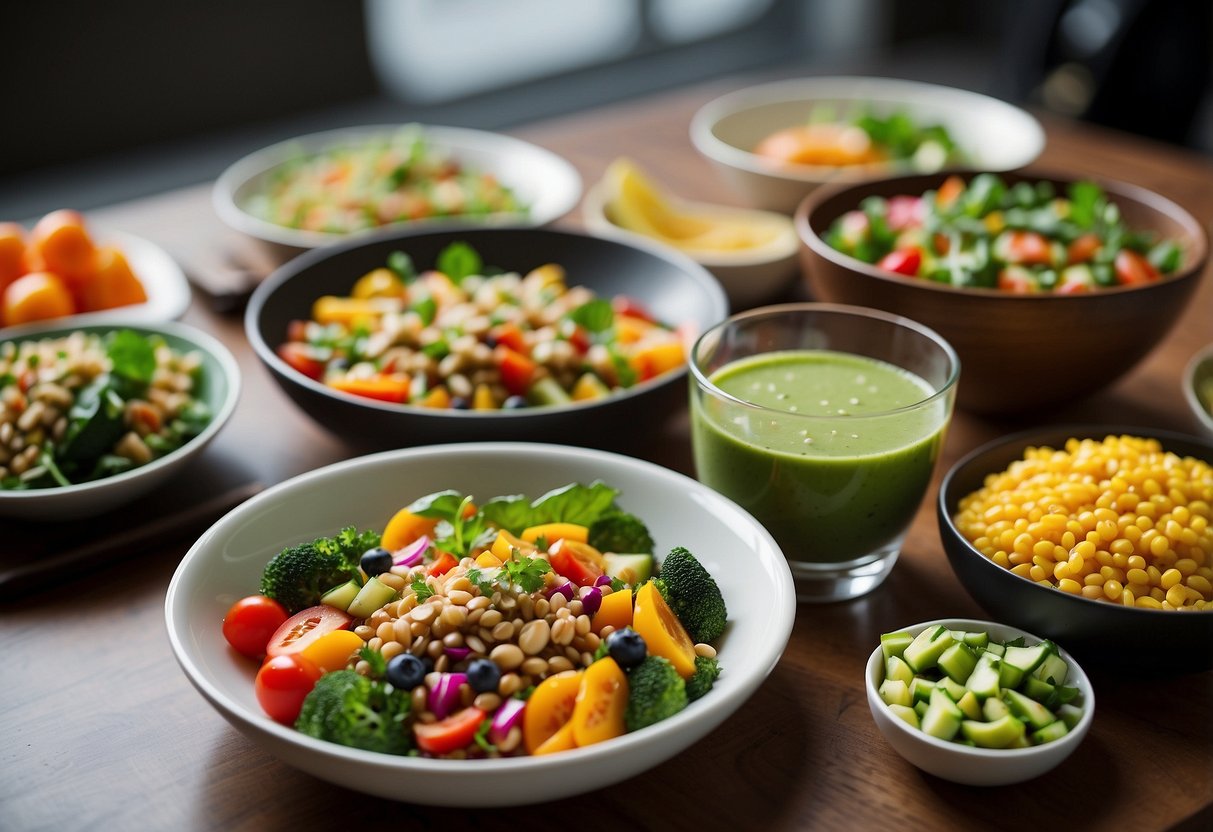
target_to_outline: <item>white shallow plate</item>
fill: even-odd
[[[726,721],[772,671],[786,645],[794,621],[795,599],[790,571],[775,541],[748,513],[715,492],[676,472],[628,457],[588,449],[525,443],[468,443],[388,452],[354,459],[296,477],[258,495],[217,522],[189,551],[170,582],[166,600],[166,623],[173,652],[190,681],[221,714],[250,739],[285,762],[322,779],[377,796],[418,803],[463,807],[516,805],[552,800],[609,786],[671,758]],[[380,529],[398,508],[425,494],[451,487],[479,498],[521,493],[533,497],[570,482],[599,480],[621,490],[620,505],[645,519],[662,553],[679,544],[692,550],[720,584],[729,610],[729,627],[717,644],[723,671],[711,693],[659,724],[598,745],[542,757],[456,761],[382,755],[312,739],[267,718],[254,698],[255,664],[228,648],[219,627],[229,604],[256,591],[263,565],[283,547],[337,532],[343,525]]]
[[[300,249],[314,248],[392,227],[454,224],[543,226],[565,215],[577,204],[581,194],[581,179],[575,168],[563,158],[543,148],[506,135],[472,129],[418,124],[426,140],[437,151],[446,153],[470,169],[491,173],[529,208],[527,214],[497,214],[474,217],[447,217],[403,222],[347,234],[310,231],[278,225],[247,212],[245,205],[277,168],[292,159],[394,133],[407,125],[375,125],[344,128],[306,135],[269,146],[236,161],[220,175],[211,194],[215,210],[227,225],[265,242]]]
[[[181,268],[167,252],[152,242],[128,233],[99,228],[91,232],[97,245],[112,245],[121,249],[133,271],[143,285],[147,296],[147,302],[102,311],[82,313],[62,318],[8,327],[0,327],[0,338],[7,338],[38,330],[50,325],[58,326],[103,324],[119,320],[130,323],[153,323],[174,320],[182,316],[189,306],[191,294],[188,282]]]
[[[1183,393],[1193,417],[1205,434],[1213,437],[1213,415],[1205,407],[1197,393],[1197,385],[1213,376],[1213,343],[1198,351],[1191,359],[1186,366],[1182,377]]]

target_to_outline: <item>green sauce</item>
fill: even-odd
[[[714,373],[710,381],[729,395],[763,409],[696,394],[693,409],[696,466],[700,479],[750,511],[767,527],[791,560],[836,563],[862,559],[896,543],[917,511],[941,447],[948,406],[942,400],[920,405],[936,392],[925,380],[892,365],[851,354],[823,351],[775,352],[733,362]]]

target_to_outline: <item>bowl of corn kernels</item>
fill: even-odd
[[[1094,664],[1128,666],[1156,672],[1195,672],[1213,667],[1213,467],[1213,443],[1191,436],[1136,427],[1087,425],[1050,427],[1004,437],[974,450],[950,469],[941,486],[937,506],[941,538],[951,566],[969,594],[995,618],[1048,638],[1061,640],[1079,657]]]

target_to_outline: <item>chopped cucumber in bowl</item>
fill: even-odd
[[[951,619],[922,623],[884,634],[868,661],[866,683],[869,705],[876,724],[892,747],[915,766],[945,779],[971,785],[1003,785],[1033,779],[1059,764],[1082,742],[1094,713],[1094,697],[1089,680],[1073,658],[1054,643],[995,622]]]

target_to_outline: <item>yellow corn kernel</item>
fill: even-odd
[[[1010,571],[1014,574],[1026,578],[1031,578],[1030,571],[1032,567],[1029,563],[1020,563],[1020,564],[1013,566]]]
[[[1173,587],[1181,582],[1183,577],[1178,569],[1172,568],[1162,573],[1160,577],[1160,586],[1165,590],[1169,590]]]
[[[1126,574],[1128,581],[1133,584],[1149,585],[1149,577],[1146,571],[1142,569],[1129,569]]]
[[[1105,596],[1110,600],[1115,601],[1121,596],[1123,588],[1121,582],[1114,580],[1108,580],[1103,585],[1102,589]]]
[[[1103,588],[1099,585],[1084,585],[1081,589],[1081,594],[1086,598],[1093,600],[1097,600],[1103,597]]]
[[[1140,608],[1162,609],[1162,605],[1160,601],[1150,596],[1136,598],[1135,605]]]
[[[1183,606],[1188,598],[1188,594],[1183,586],[1177,584],[1169,588],[1166,593],[1165,597],[1167,601],[1177,608]]]
[[[1126,566],[1131,569],[1139,569],[1143,570],[1146,568],[1147,564],[1143,556],[1137,555],[1131,555],[1126,562]]]
[[[1058,583],[1058,590],[1072,594],[1081,594],[1082,590],[1082,586],[1077,581],[1067,578],[1065,579],[1061,579]]]

